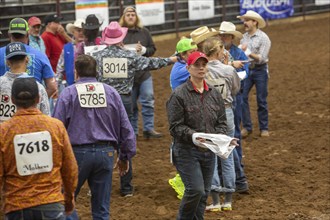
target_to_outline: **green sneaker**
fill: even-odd
[[[180,199],[182,199],[184,192],[185,188],[181,178],[179,174],[176,174],[176,176],[168,181],[169,183],[176,192],[178,195],[177,197]]]

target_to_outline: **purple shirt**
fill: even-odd
[[[135,134],[127,116],[126,112],[120,97],[117,91],[109,85],[103,84],[107,103],[107,107],[97,108],[82,108],[80,105],[76,84],[87,83],[97,83],[96,78],[90,77],[82,77],[75,84],[65,88],[58,99],[54,110],[53,117],[57,118],[63,122],[67,130],[72,145],[91,144],[103,141],[112,141],[116,146],[120,146],[120,160],[126,160],[132,158],[136,153],[136,145]]]

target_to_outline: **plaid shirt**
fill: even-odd
[[[256,61],[255,64],[263,64],[268,62],[269,60],[268,56],[271,46],[271,42],[269,38],[266,33],[265,33],[259,29],[257,29],[257,30],[252,36],[247,33],[245,33],[243,34],[243,38],[241,39],[240,44],[246,44],[251,51],[251,52],[256,54],[259,55],[260,59],[257,63]]]
[[[64,201],[67,204],[71,204],[78,181],[78,169],[76,160],[65,128],[62,122],[58,120],[42,114],[39,110],[35,109],[21,109],[9,120],[0,125],[0,185],[2,201],[5,213],[24,209],[40,205]],[[52,171],[24,176],[19,175],[16,163],[14,145],[14,139],[15,135],[36,132],[49,131],[52,142],[53,166]],[[61,192],[63,187],[64,193]]]
[[[101,51],[94,54],[93,55],[96,60],[98,64],[98,71],[100,75],[99,80],[104,83],[108,84],[116,89],[120,95],[126,94],[130,94],[133,86],[134,80],[134,76],[137,71],[142,71],[158,69],[166,66],[173,63],[169,58],[156,58],[140,56],[133,52],[128,50],[123,49],[120,47],[112,45],[113,46],[109,46]],[[127,72],[127,76],[123,76],[111,77],[106,77],[104,73],[107,72],[111,72],[115,74],[122,70]],[[127,59],[127,66],[125,66],[121,63],[111,63],[114,58]],[[105,66],[108,69],[104,69]]]

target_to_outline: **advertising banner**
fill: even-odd
[[[325,5],[330,4],[330,1],[328,0],[315,0],[315,5]]]
[[[107,0],[76,0],[75,3],[75,9],[76,19],[81,19],[85,20],[88,15],[90,14],[94,14],[99,18],[100,22],[103,22],[101,28],[99,29],[103,30],[108,24],[109,19],[108,2]]]
[[[143,25],[147,26],[152,25],[156,25],[165,23],[165,11],[164,0],[135,0],[136,6],[136,10],[141,20]]]
[[[188,1],[189,13],[189,20],[197,20],[210,18],[214,17],[214,0],[190,0]]]
[[[241,15],[245,14],[247,10],[252,10],[258,13],[265,19],[277,19],[284,18],[292,16],[294,12],[293,1],[294,0],[240,0],[240,15]]]

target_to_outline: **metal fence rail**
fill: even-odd
[[[238,24],[239,20],[235,18],[239,13],[239,0],[215,0],[215,15],[213,18],[194,21],[189,20],[188,9],[188,0],[165,0],[165,23],[160,25],[148,26],[146,27],[151,31],[152,35],[156,35],[168,33],[179,33],[177,32],[192,30],[200,26],[206,25],[212,27],[217,26],[224,20],[231,21]],[[63,25],[74,22],[75,18],[75,0],[69,0],[63,1],[57,0],[0,0],[0,29],[3,34],[0,40],[0,46],[6,45],[9,41],[7,33],[10,20],[16,17],[22,17],[26,19],[32,16],[37,16],[43,19],[47,14],[56,13],[63,17]],[[316,6],[314,0],[296,0],[294,3],[294,17],[314,14],[328,12],[330,11],[330,5]],[[109,17],[109,21],[119,20],[123,10],[126,6],[135,4],[135,0],[108,0]]]

